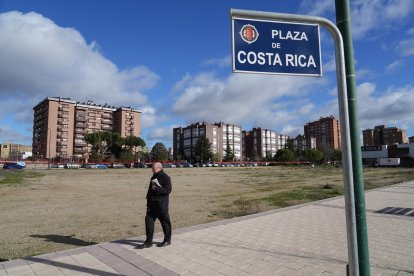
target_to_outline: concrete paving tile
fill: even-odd
[[[192,272],[188,271],[186,272],[185,272],[179,275],[188,276],[196,276],[198,275]]]
[[[56,269],[56,267],[54,265],[42,263],[34,263],[30,265],[30,268],[37,273],[43,272]]]
[[[16,272],[10,273],[7,275],[14,276],[36,276],[36,272],[35,274],[32,270],[31,272],[20,272],[22,273]]]
[[[7,274],[20,274],[29,273],[33,273],[33,272],[30,268],[30,266],[26,265],[27,266],[22,266],[14,267],[7,269],[6,270]]]
[[[56,270],[52,270],[39,273],[38,272],[38,276],[64,276],[65,274],[61,271],[57,269]]]
[[[100,273],[101,272],[115,273],[116,275],[117,271],[116,271],[110,267],[106,265],[99,265],[101,266],[92,267],[90,268],[92,272],[96,271]]]
[[[199,264],[195,263],[194,263],[189,266],[185,267],[185,269],[193,273],[198,274],[208,270],[208,268]]]
[[[229,268],[230,267],[232,267],[232,265],[228,264],[224,264],[217,261],[212,263],[211,263],[205,266],[216,271],[220,272],[225,270]]]

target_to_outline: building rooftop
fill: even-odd
[[[142,112],[136,109],[135,109],[130,106],[117,106],[106,104],[108,103],[102,104],[97,104],[92,100],[87,100],[82,102],[80,101],[75,101],[67,97],[47,97],[33,108],[34,110],[38,106],[46,101],[54,101],[71,103],[77,105],[75,106],[80,106],[96,108],[109,109],[114,111],[119,109],[128,111],[132,111],[141,113]]]

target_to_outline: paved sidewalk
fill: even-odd
[[[0,275],[111,275],[301,275],[346,275],[345,267],[347,260],[345,217],[343,197],[342,197],[276,210],[254,215],[176,230],[173,237],[173,245],[163,248],[152,248],[144,250],[135,250],[134,245],[143,238],[134,238],[126,240],[101,244],[19,260],[0,263]],[[369,239],[372,275],[414,275],[414,181],[366,192]]]

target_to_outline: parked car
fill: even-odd
[[[87,169],[97,169],[97,165],[96,164],[92,164],[89,163],[85,164],[84,164],[80,167]]]
[[[97,169],[107,169],[108,167],[108,165],[104,164],[97,164],[95,165]]]
[[[81,165],[74,163],[68,163],[64,165],[64,168],[69,169],[78,169],[82,166]]]
[[[125,168],[133,168],[134,167],[134,163],[125,163],[123,164]]]
[[[3,165],[3,169],[24,169],[25,167],[25,163],[23,162],[16,162],[12,163],[6,163]]]
[[[111,168],[117,168],[117,169],[121,168],[125,168],[125,165],[123,164],[115,163],[117,164],[113,163],[108,167]]]
[[[62,169],[65,168],[64,164],[52,164],[51,167],[52,168]]]
[[[139,162],[138,162],[134,164],[134,167],[137,168],[147,168],[148,167],[145,163]]]

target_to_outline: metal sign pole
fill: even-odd
[[[353,139],[351,140],[352,146],[352,157],[354,184],[354,189],[356,224],[358,243],[359,269],[361,275],[370,275],[369,249],[368,240],[366,217],[364,182],[360,140],[360,132],[358,118],[358,110],[356,84],[355,80],[354,57],[351,27],[350,6],[348,0],[336,0],[335,3],[336,9],[337,25],[343,36],[345,55],[345,62],[347,81],[347,90],[351,128],[350,132]]]
[[[231,17],[265,20],[273,20],[289,22],[304,23],[311,23],[318,24],[328,30],[334,39],[338,94],[339,116],[340,116],[343,164],[345,199],[345,207],[347,231],[348,256],[349,266],[349,275],[355,276],[359,276],[358,248],[357,239],[354,194],[354,185],[352,165],[352,158],[350,129],[348,107],[348,100],[346,90],[346,82],[345,59],[342,35],[334,23],[324,18],[320,17],[300,15],[253,11],[231,9]]]

